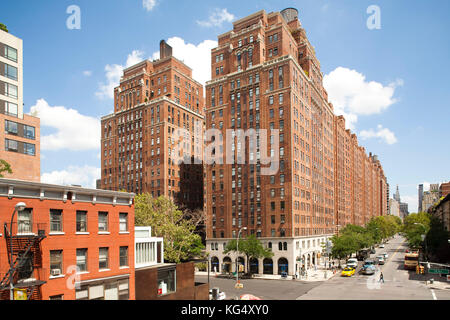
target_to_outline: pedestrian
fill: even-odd
[[[381,280],[384,284],[384,277],[382,272],[381,271],[380,276],[379,282],[381,282]]]

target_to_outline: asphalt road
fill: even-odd
[[[236,279],[229,279],[210,277],[210,288],[218,287],[222,291],[226,293],[226,300],[229,300],[244,294],[252,294],[264,300],[294,300],[298,297],[305,294],[313,288],[321,284],[323,282],[307,282],[288,280],[243,279],[239,281],[244,285],[243,289],[237,289],[234,287],[236,283]],[[195,281],[206,283],[208,281],[207,276],[196,276]]]
[[[388,242],[384,248],[377,248],[376,253],[371,255],[371,259],[385,252],[389,255],[385,265],[377,265],[377,272],[372,276],[357,273],[350,278],[342,277],[338,274],[327,281],[310,282],[287,280],[270,280],[256,279],[240,280],[244,287],[243,289],[234,289],[236,279],[227,279],[210,277],[210,288],[219,287],[220,291],[225,291],[228,301],[243,294],[249,293],[266,300],[450,300],[450,290],[441,290],[428,288],[420,275],[416,275],[414,271],[403,270],[404,253],[407,248],[405,238],[397,237]],[[204,283],[208,281],[207,276],[195,276],[196,281]],[[379,283],[380,269],[383,272],[385,283]],[[360,262],[359,270],[362,263]]]
[[[398,236],[386,243],[385,248],[377,248],[377,252],[370,257],[372,258],[386,252],[389,256],[385,264],[377,266],[377,272],[372,276],[364,275],[357,273],[350,278],[342,277],[338,275],[314,288],[303,295],[298,297],[297,300],[450,300],[450,291],[446,290],[434,290],[427,287],[423,280],[412,271],[404,270],[403,266],[404,258],[404,253],[407,248],[407,246],[404,238]],[[379,282],[379,277],[382,270],[385,282]]]

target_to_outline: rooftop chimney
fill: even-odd
[[[172,56],[172,47],[165,42],[165,40],[161,40],[160,45],[160,59],[163,59]]]

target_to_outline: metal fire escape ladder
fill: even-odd
[[[10,262],[11,267],[8,272],[7,272],[0,282],[0,291],[9,288],[10,282],[10,277],[14,275],[18,268],[25,261],[28,254],[35,243],[37,239],[35,238],[29,238],[27,243],[25,247],[25,252],[21,256],[19,253],[11,266],[11,261]],[[10,247],[12,244],[13,239],[9,232],[5,223],[4,228],[5,236],[8,254],[8,259],[10,256]],[[9,240],[10,243],[8,243],[8,238]]]

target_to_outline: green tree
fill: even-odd
[[[239,248],[237,248],[237,240],[233,239],[227,243],[227,245],[224,251],[225,254],[238,251],[243,253],[247,259],[247,273],[250,273],[249,262],[252,257],[257,259],[262,258],[270,258],[274,256],[273,252],[269,249],[264,248],[264,247],[258,238],[254,234],[247,237],[239,240]]]
[[[356,252],[359,248],[358,242],[355,238],[355,234],[345,233],[339,236],[335,235],[331,238],[333,245],[331,252],[331,256],[340,260],[345,259],[350,256],[354,252]]]
[[[9,163],[2,159],[0,159],[0,178],[2,178],[5,176],[2,174],[7,173],[12,174],[13,172]]]
[[[427,252],[431,257],[434,261],[444,263],[450,261],[450,246],[447,239],[450,239],[450,233],[445,228],[441,220],[435,216],[431,216],[430,221],[430,228],[427,234],[425,239],[426,243]]]
[[[195,232],[195,225],[183,217],[183,212],[177,208],[173,201],[163,196],[154,199],[149,193],[136,196],[135,201],[135,222],[136,226],[151,226],[155,235],[164,239],[164,257],[167,262],[179,263],[201,255],[204,246],[202,245],[201,238]]]
[[[428,233],[430,229],[430,225],[431,217],[428,213],[422,212],[414,213],[409,215],[405,217],[403,226],[402,230],[406,237],[411,248],[417,248],[421,246],[423,242],[422,236]]]
[[[6,32],[9,32],[6,26],[7,25],[5,25],[2,23],[0,23],[0,30],[2,30]]]

